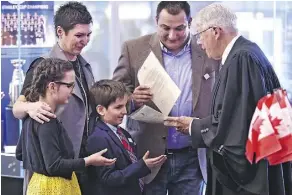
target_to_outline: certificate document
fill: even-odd
[[[136,120],[149,123],[163,123],[165,118],[168,116],[164,116],[161,112],[159,112],[150,107],[146,105],[144,105],[133,113],[129,115],[130,118]]]
[[[153,98],[152,100],[154,103],[160,110],[163,115],[164,116],[168,116],[170,112],[181,92],[180,90],[174,82],[167,73],[156,57],[152,51],[151,51],[149,55],[146,59],[143,64],[139,70],[137,75],[140,85],[145,85],[149,87],[150,87],[151,93],[153,94]]]

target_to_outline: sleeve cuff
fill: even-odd
[[[142,159],[139,160],[143,162],[141,162],[142,164],[141,174],[144,175],[141,177],[143,177],[151,173],[151,169],[148,168],[144,160]]]
[[[80,159],[74,159],[76,160],[75,163],[75,170],[77,171],[81,171],[85,169],[86,168],[85,164],[85,160],[82,158],[78,158]]]
[[[211,123],[211,117],[206,117],[208,118],[198,119],[193,119],[193,120],[191,124],[190,131],[192,142],[193,147],[196,148],[203,148],[208,147],[203,138],[203,133],[208,133],[206,132],[210,130],[209,129],[208,127]]]
[[[189,134],[191,137],[191,128],[192,130],[191,126],[192,128],[192,123],[194,119],[190,122],[189,127]]]

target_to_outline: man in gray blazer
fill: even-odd
[[[197,117],[207,116],[211,92],[215,77],[216,67],[218,67],[218,62],[208,58],[204,52],[196,43],[196,39],[190,33],[190,27],[192,18],[190,16],[190,5],[186,2],[162,2],[158,3],[156,21],[157,19],[157,33],[147,35],[124,43],[118,65],[114,72],[113,79],[118,80],[126,84],[132,93],[131,110],[136,110],[144,104],[158,110],[158,109],[151,100],[152,96],[150,89],[146,86],[140,86],[137,77],[137,72],[151,51],[154,53],[166,71],[182,92],[170,113],[170,116],[178,116],[185,115]],[[191,148],[191,140],[190,136],[181,134],[173,128],[168,128],[161,124],[154,124],[139,122],[128,119],[127,126],[127,130],[131,133],[138,145],[138,153],[140,157],[149,149],[151,156],[157,156],[163,154],[167,154],[167,161],[160,167],[152,170],[151,174],[145,178],[144,194],[166,195],[167,190],[169,195],[185,194],[193,194],[198,195],[202,193],[203,179],[206,181],[206,155],[204,149]]]

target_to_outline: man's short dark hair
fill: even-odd
[[[95,106],[95,107],[99,105],[103,106],[107,109],[109,105],[115,102],[118,98],[122,98],[126,95],[129,95],[129,93],[126,88],[126,86],[122,83],[121,82],[112,80],[105,79],[94,83],[90,90],[90,96],[91,100]]]
[[[57,27],[59,26],[63,28],[67,35],[68,31],[74,28],[76,24],[91,24],[92,22],[92,17],[85,6],[81,3],[73,1],[65,4],[61,6],[60,7],[56,12],[54,18],[55,32],[57,37]]]
[[[183,9],[187,17],[187,20],[191,19],[190,18],[190,6],[188,2],[186,1],[162,1],[158,4],[156,14],[157,21],[158,19],[160,14],[163,9],[166,9],[168,13],[172,15],[176,15],[180,13]]]

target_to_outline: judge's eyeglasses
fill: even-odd
[[[194,34],[195,38],[196,36],[197,43],[200,43],[201,38],[201,34],[206,31],[213,28],[217,28],[213,26],[211,26],[199,32]]]

